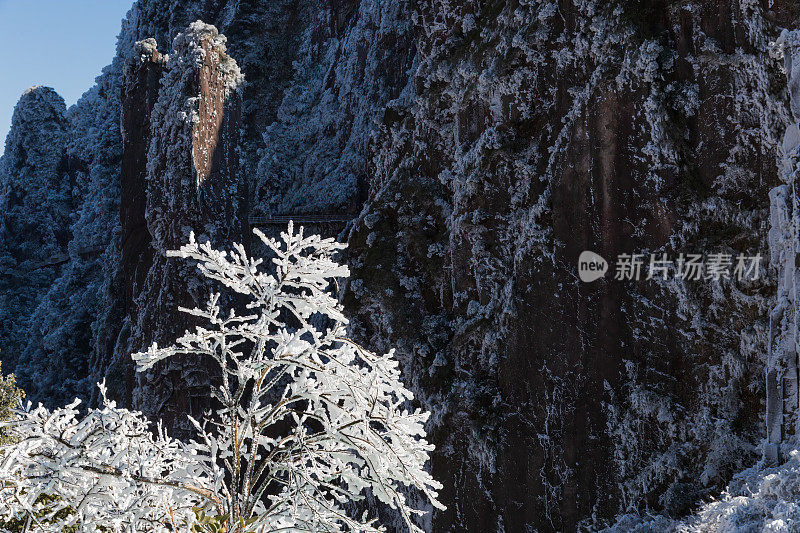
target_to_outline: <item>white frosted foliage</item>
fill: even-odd
[[[159,427],[154,433],[142,414],[119,408],[104,396],[103,405],[81,416],[77,402],[51,412],[42,406],[21,408],[8,426],[15,440],[0,447],[0,512],[6,517],[35,517],[37,530],[54,532],[74,523],[89,531],[97,524],[115,531],[187,531],[197,520],[197,507],[207,515],[221,516],[231,531],[381,531],[379,524],[366,516],[349,516],[344,507],[370,493],[401,516],[411,532],[421,532],[412,519],[423,512],[410,506],[405,493],[418,490],[440,509],[436,491],[442,486],[424,469],[433,446],[426,441],[424,425],[430,413],[409,407],[413,395],[401,384],[398,363],[392,354],[376,355],[347,338],[341,306],[329,291],[331,283],[350,274],[331,257],[345,246],[329,239],[295,233],[291,224],[280,242],[254,231],[273,254],[274,272],[264,272],[262,259],[250,259],[240,244],[230,252],[220,252],[193,239],[173,255],[195,260],[203,274],[246,299],[245,314],[219,307],[219,294],[211,295],[206,309],[181,309],[206,323],[165,349],[154,345],[146,352],[132,355],[140,371],[178,354],[196,356],[199,363],[212,361],[219,370],[217,383],[209,391],[219,407],[195,424],[198,440],[183,442],[169,438]],[[40,499],[40,495],[60,495],[56,502]]]

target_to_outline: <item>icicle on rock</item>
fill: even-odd
[[[799,284],[797,264],[799,216],[796,184],[798,152],[800,145],[800,129],[797,122],[800,118],[800,32],[784,30],[775,44],[782,51],[790,96],[790,105],[794,120],[786,129],[781,147],[780,176],[784,183],[770,191],[770,224],[769,239],[771,263],[778,273],[778,285],[776,302],[770,314],[770,340],[766,379],[766,419],[767,443],[764,454],[769,461],[777,461],[780,457],[780,444],[785,438],[800,434],[800,398],[798,388],[798,333],[797,293]]]

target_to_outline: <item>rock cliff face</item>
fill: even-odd
[[[756,444],[763,435],[761,421],[770,279],[753,282],[602,281],[589,286],[577,280],[574,269],[581,250],[593,250],[611,260],[621,253],[722,253],[766,256],[767,196],[776,181],[775,148],[789,117],[779,66],[768,58],[773,16],[796,17],[777,3],[772,14],[753,2],[570,3],[538,2],[452,5],[444,1],[419,10],[418,45],[411,97],[390,103],[372,149],[369,197],[349,236],[353,273],[349,307],[361,317],[356,330],[372,345],[400,345],[421,400],[438,413],[434,470],[449,489],[450,508],[434,520],[434,531],[596,528],[616,513],[656,510],[685,514],[702,495],[721,487],[733,472],[757,458]]]
[[[204,303],[211,289],[200,283],[195,269],[183,261],[165,256],[166,251],[176,249],[187,240],[189,230],[195,231],[200,240],[210,240],[216,247],[242,241],[244,221],[241,216],[241,207],[247,204],[238,169],[239,94],[235,91],[242,80],[237,64],[225,53],[225,38],[218,35],[216,28],[197,22],[175,38],[173,52],[167,60],[158,98],[151,115],[151,138],[147,163],[147,202],[145,216],[154,251],[154,261],[147,274],[139,299],[141,307],[132,326],[130,345],[135,348],[176,338],[187,329],[188,320],[175,316],[174,310],[179,306],[191,308]],[[179,358],[139,375],[133,398],[133,405],[149,415],[163,420],[178,433],[192,432],[190,428],[179,428],[174,419],[185,420],[184,415],[200,416],[209,405],[207,372],[193,360],[183,360]]]
[[[409,384],[424,407],[434,412],[430,427],[437,449],[432,466],[449,510],[434,514],[425,525],[431,531],[505,531],[597,529],[621,513],[654,512],[681,516],[759,457],[764,430],[764,378],[775,279],[772,270],[757,280],[660,280],[579,282],[575,266],[581,250],[592,250],[612,261],[620,254],[724,253],[768,256],[769,190],[780,182],[776,160],[780,137],[792,121],[784,76],[770,41],[799,22],[797,5],[780,0],[653,1],[531,0],[500,2],[314,1],[137,1],[123,24],[116,59],[81,102],[61,118],[62,146],[35,165],[41,175],[77,176],[72,198],[70,258],[62,273],[36,311],[58,332],[48,353],[61,353],[66,338],[84,339],[64,364],[78,385],[63,392],[53,384],[34,389],[37,398],[58,399],[95,377],[106,376],[120,399],[170,423],[180,411],[195,413],[207,402],[194,391],[209,378],[203,369],[179,363],[135,380],[128,354],[153,341],[169,341],[188,325],[175,319],[175,308],[204,298],[208,288],[163,253],[181,243],[190,227],[219,246],[245,238],[246,216],[274,213],[338,213],[355,217],[344,233],[353,277],[341,295],[353,319],[352,334],[378,350],[397,346]],[[23,375],[65,375],[42,367],[50,356],[27,349]],[[101,257],[85,258],[77,250],[94,243],[110,243]],[[29,336],[30,324],[16,323],[11,328]],[[8,238],[5,246],[18,251],[24,242]],[[2,169],[15,167],[7,147]],[[61,330],[53,323],[62,316],[72,317]],[[65,156],[69,169],[50,164]]]
[[[18,362],[25,357],[24,352],[30,331],[37,326],[30,320],[44,293],[57,277],[59,270],[58,265],[44,266],[50,257],[64,253],[69,241],[69,221],[72,199],[66,152],[68,137],[65,101],[49,87],[33,87],[24,93],[14,111],[11,129],[6,140],[4,154],[0,162],[0,262],[3,274],[0,278],[0,338],[4,339],[1,348],[7,369],[15,368]]]
[[[10,184],[24,177],[52,176],[37,184],[37,193],[29,197],[50,196],[46,202],[59,219],[56,223],[47,222],[47,232],[63,232],[57,246],[49,244],[32,249],[35,239],[25,243],[2,239],[4,244],[26,254],[34,253],[41,268],[31,263],[19,264],[11,275],[4,267],[0,275],[5,281],[15,279],[3,295],[17,298],[23,287],[35,287],[37,306],[24,311],[14,306],[0,306],[0,319],[14,331],[0,343],[7,371],[14,370],[31,400],[61,405],[77,396],[86,397],[95,386],[91,370],[95,367],[93,347],[99,337],[97,325],[102,321],[100,301],[104,286],[116,260],[113,246],[103,251],[115,233],[119,216],[120,197],[118,183],[120,154],[118,88],[120,58],[116,58],[77,103],[64,113],[62,100],[51,90],[33,92],[50,94],[48,98],[59,105],[33,107],[23,120],[29,133],[20,137],[9,135],[0,173],[0,180]],[[32,204],[18,216],[25,220],[34,221],[45,213]],[[14,171],[15,152],[27,155],[29,163],[21,174]],[[15,319],[30,316],[27,326],[14,324]],[[21,149],[8,150],[9,145],[18,144]],[[28,92],[20,101],[21,105],[27,102]],[[35,281],[45,275],[47,283]],[[47,126],[55,122],[59,127]]]
[[[152,238],[148,230],[145,215],[147,203],[147,157],[152,136],[151,125],[151,115],[157,100],[164,67],[163,58],[159,53],[154,39],[136,42],[134,57],[129,59],[124,71],[120,106],[123,149],[120,179],[122,195],[125,200],[120,207],[121,247],[121,264],[124,281],[123,303],[133,305],[145,282],[147,273],[153,262]]]
[[[199,417],[209,404],[206,394],[209,377],[205,369],[194,361],[174,360],[135,378],[129,360],[130,352],[140,350],[154,342],[171,342],[186,330],[191,321],[175,314],[178,306],[193,307],[204,302],[210,289],[199,280],[193,268],[166,256],[166,251],[176,249],[188,239],[189,230],[219,246],[244,240],[246,193],[238,167],[238,144],[240,121],[240,86],[243,80],[237,64],[226,52],[225,40],[214,27],[197,22],[175,38],[172,53],[164,59],[159,55],[154,38],[135,43],[136,54],[127,61],[123,77],[121,106],[123,145],[122,161],[121,258],[115,305],[122,316],[112,353],[102,359],[112,362],[106,369],[96,368],[118,384],[119,395],[150,416],[163,420],[176,434],[185,436],[190,428],[179,427],[175,420],[183,420],[186,412]]]

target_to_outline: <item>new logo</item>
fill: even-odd
[[[601,256],[591,251],[583,251],[580,255],[578,261],[578,270],[579,278],[584,282],[591,282],[603,277],[608,270],[608,262]]]

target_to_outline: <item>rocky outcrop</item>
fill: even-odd
[[[197,22],[175,38],[173,52],[166,61],[158,95],[151,112],[149,127],[138,124],[141,132],[131,131],[131,140],[147,133],[150,138],[145,168],[141,168],[141,146],[136,142],[127,143],[123,161],[132,161],[131,171],[124,174],[131,189],[137,188],[146,169],[146,201],[138,204],[145,212],[129,213],[122,230],[130,229],[131,234],[147,241],[152,248],[152,261],[135,296],[137,303],[130,317],[130,341],[118,344],[139,351],[154,342],[172,342],[186,330],[191,322],[178,314],[178,306],[191,308],[204,303],[211,289],[198,280],[196,269],[184,261],[166,257],[166,252],[180,247],[188,238],[189,231],[194,231],[200,240],[210,240],[216,247],[242,241],[244,236],[246,195],[238,170],[239,88],[243,80],[236,63],[226,53],[225,40],[214,27]],[[178,426],[175,420],[185,420],[186,413],[199,417],[208,405],[208,372],[196,361],[177,358],[138,376],[132,397],[133,405],[155,419],[160,419],[179,436],[185,436],[192,428]],[[143,44],[149,55],[134,77],[147,78],[158,74],[155,51]],[[142,269],[150,251],[141,251],[123,268]],[[134,107],[123,110],[123,118],[148,105],[145,100],[129,98],[124,102]],[[129,227],[146,220],[146,227]],[[123,241],[123,262],[127,247]]]
[[[63,255],[70,239],[69,220],[72,201],[71,183],[66,154],[68,139],[68,124],[64,100],[52,89],[47,87],[33,87],[26,91],[15,108],[3,155],[0,159],[0,346],[6,371],[14,371],[23,355],[31,331],[35,325],[29,320],[61,269],[57,266],[43,266],[54,256]],[[22,378],[22,386],[31,384]]]
[[[120,179],[122,191],[120,213],[122,264],[125,287],[123,301],[127,304],[134,304],[152,264],[151,238],[145,219],[147,200],[147,156],[152,137],[150,116],[157,100],[164,67],[162,56],[158,53],[155,39],[136,42],[134,57],[129,60],[124,72],[121,101],[121,127],[123,142],[123,154]],[[133,316],[136,310],[125,310]]]
[[[23,94],[15,108],[2,162],[2,223],[1,228],[4,245],[19,254],[18,260],[43,259],[64,251],[69,240],[68,219],[71,202],[71,195],[66,152],[68,125],[64,100],[50,87],[32,87]],[[26,213],[35,213],[34,217],[22,217]]]
[[[119,177],[120,194],[119,221],[119,236],[112,241],[111,252],[115,257],[105,275],[107,282],[104,288],[105,312],[100,314],[101,320],[96,337],[95,355],[92,365],[94,374],[106,380],[112,394],[126,405],[130,405],[136,374],[128,354],[134,349],[131,345],[131,326],[139,312],[137,301],[153,262],[152,238],[147,228],[145,217],[147,201],[147,156],[152,138],[151,114],[157,100],[164,68],[164,58],[159,54],[155,40],[151,38],[134,43],[132,56],[125,60],[122,69],[119,110],[122,148]]]
[[[105,290],[117,263],[117,234],[120,205],[119,172],[121,149],[119,121],[119,83],[124,55],[119,55],[98,77],[95,84],[66,113],[68,139],[65,158],[72,201],[69,223],[70,237],[65,256],[60,256],[59,276],[44,293],[32,319],[33,329],[28,331],[28,342],[23,351],[24,362],[17,366],[16,373],[30,400],[54,406],[71,402],[76,397],[89,398],[97,381],[94,371],[97,351],[95,347],[102,342],[107,307],[102,301]]]

